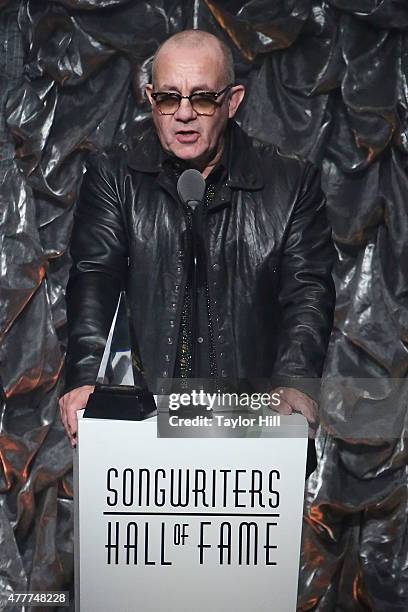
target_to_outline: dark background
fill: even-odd
[[[149,113],[142,94],[153,53],[163,40],[178,30],[195,27],[216,33],[232,47],[237,67],[237,80],[247,85],[247,97],[238,119],[248,132],[310,159],[321,168],[339,259],[335,270],[338,298],[335,326],[327,361],[326,379],[353,377],[346,389],[322,401],[322,428],[317,442],[320,467],[308,482],[299,599],[300,610],[405,612],[408,608],[407,455],[404,418],[397,435],[380,437],[406,403],[403,396],[384,403],[391,396],[387,380],[406,377],[408,329],[408,198],[407,157],[408,0],[256,0],[196,1],[163,0],[150,3],[137,0],[0,0],[0,178],[1,252],[0,371],[6,399],[0,413],[0,589],[64,589],[72,587],[73,552],[72,453],[60,422],[57,404],[66,335],[64,293],[69,268],[68,247],[76,198],[88,152],[131,140]],[[343,426],[352,413],[371,426],[379,438]],[[377,393],[363,394],[356,378],[378,380]]]

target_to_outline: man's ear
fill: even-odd
[[[229,101],[229,118],[232,119],[235,115],[245,95],[245,87],[242,85],[237,85],[232,87]]]
[[[153,104],[153,100],[151,97],[151,93],[154,91],[153,86],[152,84],[146,84],[145,87],[145,93],[151,105]]]

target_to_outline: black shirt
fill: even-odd
[[[193,217],[194,213],[197,232],[194,239],[199,241],[200,245],[198,252],[196,272],[197,276],[195,297],[193,293],[193,276],[194,272],[193,263],[191,262],[190,272],[184,294],[183,308],[180,321],[180,330],[177,355],[174,374],[174,378],[207,378],[217,375],[217,366],[213,347],[211,310],[207,279],[206,227],[207,207],[212,200],[227,175],[228,161],[228,138],[226,138],[222,155],[219,163],[215,166],[206,179],[206,189],[203,202],[196,209],[193,213],[189,206],[185,206],[185,211],[188,227],[192,234]],[[189,166],[181,160],[167,156],[164,163],[168,168],[176,183],[181,173]]]

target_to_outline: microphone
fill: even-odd
[[[186,169],[180,176],[177,182],[177,188],[178,194],[182,202],[190,207],[193,212],[202,201],[205,193],[206,185],[205,181],[201,173],[195,169]]]

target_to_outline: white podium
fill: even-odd
[[[78,418],[78,445],[74,452],[76,612],[249,612],[295,612],[296,606],[307,444],[307,422],[300,414],[282,418],[279,437],[267,438],[157,438],[155,418],[138,422]]]

